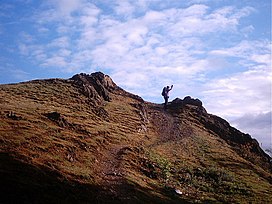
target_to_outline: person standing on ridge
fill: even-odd
[[[169,92],[172,90],[173,86],[174,85],[171,85],[171,89],[169,86],[164,87],[162,91],[162,96],[163,96],[165,101],[164,104],[164,109],[168,108],[167,107],[167,105],[169,97]]]

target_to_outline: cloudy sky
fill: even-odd
[[[209,113],[215,114],[226,119],[234,126],[258,139],[266,149],[271,143],[271,0],[132,0],[4,0],[0,0],[0,84],[13,83],[40,78],[69,78],[76,73],[101,71],[111,76],[116,83],[123,88],[142,97],[147,101],[162,103],[161,90],[165,85],[174,85],[170,99],[181,98],[188,95],[201,100]]]

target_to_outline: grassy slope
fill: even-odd
[[[26,203],[33,201],[46,203],[51,202],[113,202],[153,202],[157,203],[172,202],[198,202],[267,203],[272,200],[271,180],[271,173],[257,166],[242,158],[223,140],[202,126],[192,114],[194,107],[188,106],[179,114],[169,111],[163,111],[160,105],[149,103],[142,103],[135,99],[125,96],[121,91],[111,95],[113,101],[104,103],[101,107],[94,107],[83,94],[67,80],[46,80],[10,85],[1,85],[0,90],[1,170],[1,175],[4,181],[1,191],[4,196],[2,201],[16,199]],[[61,114],[62,121],[53,121],[47,118],[46,113],[57,112]],[[13,111],[19,118],[15,120],[7,117],[8,111]],[[176,195],[175,189],[182,191],[183,195]]]

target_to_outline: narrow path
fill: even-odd
[[[129,194],[129,188],[130,188],[125,177],[126,177],[126,172],[122,165],[122,159],[120,155],[121,150],[126,146],[124,145],[111,145],[107,151],[104,151],[104,155],[101,155],[97,161],[98,165],[96,170],[98,176],[100,180],[99,182],[104,189],[104,192],[101,192],[101,197],[105,196],[104,195],[104,194],[112,196],[112,199],[116,201],[125,200],[132,196],[132,195]]]
[[[179,140],[185,135],[184,128],[180,124],[180,118],[167,111],[163,110],[162,106],[153,104],[146,106],[147,119],[149,120],[149,125],[147,125],[147,135],[150,130],[150,134],[155,138],[151,139],[152,143],[146,141],[148,137],[143,137],[139,140],[129,140],[119,145],[117,144],[110,144],[101,152],[103,152],[97,159],[95,172],[97,173],[99,179],[98,181],[104,189],[104,194],[111,195],[114,199],[118,200],[127,201],[128,198],[132,198],[135,190],[128,182],[126,177],[128,174],[126,167],[124,166],[125,162],[122,157],[122,153],[124,149],[129,147],[137,146],[137,144],[141,144],[147,148],[159,145],[166,142],[171,141]],[[134,129],[139,127],[137,125],[132,127],[130,123],[128,127]],[[132,131],[135,132],[135,136],[137,136],[137,131]]]
[[[123,170],[121,166],[121,160],[118,156],[118,152],[124,147],[122,146],[112,146],[110,150],[107,151],[105,155],[104,154],[102,158],[100,158],[100,164],[103,168],[101,170],[101,174],[105,180],[105,182],[110,181],[116,181],[120,179],[117,177],[122,177],[123,173]]]
[[[164,110],[162,105],[154,105],[149,107],[148,116],[149,121],[151,122],[155,132],[157,133],[158,137],[157,142],[150,146],[154,146],[170,141],[178,141],[185,137],[191,136],[193,132],[191,127],[187,124],[183,121],[182,123],[184,115],[181,113],[176,113],[169,109],[165,110]]]

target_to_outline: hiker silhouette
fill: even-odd
[[[164,109],[168,108],[167,107],[169,96],[169,92],[172,90],[173,86],[174,85],[171,85],[171,89],[169,86],[164,87],[162,91],[162,96],[163,96],[165,101],[164,104]]]

